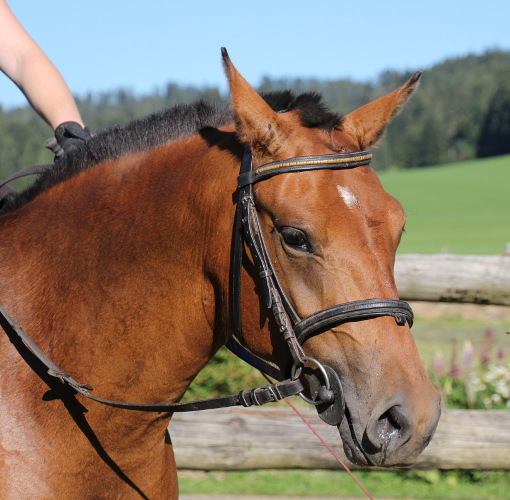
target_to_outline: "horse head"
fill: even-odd
[[[397,200],[385,192],[375,172],[367,164],[354,168],[311,170],[276,175],[254,185],[253,196],[265,244],[282,288],[297,316],[304,318],[335,305],[370,299],[398,299],[393,271],[395,256],[405,225],[405,213]],[[346,416],[338,427],[345,451],[351,461],[362,465],[395,466],[412,464],[431,439],[440,416],[439,396],[429,379],[418,354],[409,325],[390,316],[348,321],[319,329],[307,338],[302,347],[305,354],[332,368],[339,376],[345,392]],[[251,148],[254,168],[273,162],[290,158],[355,153],[373,146],[380,138],[386,126],[414,91],[421,75],[417,73],[399,89],[342,117],[326,109],[314,94],[302,95],[282,112],[276,112],[246,81],[235,68],[224,50],[223,56],[225,71],[229,80],[237,137]],[[246,254],[243,287],[243,342],[253,353],[278,365],[287,374],[291,363],[287,346],[261,299],[261,285],[253,264]]]

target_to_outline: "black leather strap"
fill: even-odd
[[[411,327],[413,323],[413,313],[411,308],[408,303],[400,300],[392,299],[369,299],[365,300],[355,301],[334,306],[317,312],[303,319],[293,326],[299,342],[301,345],[309,338],[330,326],[337,325],[351,321],[365,320],[378,317],[387,316],[393,316],[399,325],[403,325],[407,321]]]
[[[13,174],[4,180],[0,182],[0,187],[5,185],[16,179],[27,176],[32,175],[37,175],[42,173],[46,171],[54,165],[53,163],[49,164],[44,164],[27,167]]]
[[[237,394],[196,401],[181,403],[142,404],[113,401],[93,396],[87,391],[91,390],[86,388],[81,384],[72,384],[73,379],[66,374],[55,374],[48,372],[49,374],[57,377],[67,383],[82,395],[96,402],[109,406],[121,409],[133,410],[149,412],[180,412],[199,411],[229,407],[236,406],[243,406],[248,407],[254,405],[261,405],[278,401],[286,397],[298,394],[304,390],[300,379],[292,380],[285,380],[269,385],[249,390],[243,390]]]
[[[279,369],[258,357],[252,353],[242,345],[232,336],[225,345],[231,352],[255,368],[270,376],[272,378],[280,381],[285,378]]]
[[[235,337],[231,337],[226,344],[227,348],[237,356],[252,366],[273,378],[277,380],[284,380],[284,376],[277,368],[253,354],[241,344],[243,340],[241,303],[242,263],[245,241],[246,241],[254,259],[264,286],[265,300],[267,307],[271,307],[273,293],[270,289],[275,286],[270,280],[275,280],[277,289],[281,289],[273,269],[270,259],[265,259],[263,263],[260,259],[260,255],[268,255],[259,226],[253,228],[253,214],[249,214],[254,207],[252,195],[252,185],[248,184],[239,189],[234,231],[234,244],[232,262],[232,306]],[[252,171],[252,156],[250,148],[246,146],[241,163],[241,175]],[[284,296],[284,307],[291,313],[293,321],[300,320],[292,307]],[[254,233],[258,233],[257,243],[253,238]],[[256,244],[260,248],[255,248]]]
[[[243,209],[242,200],[251,194],[250,188],[239,189],[235,219],[234,236],[234,245],[232,261],[232,305],[234,329],[237,337],[241,342],[243,340],[242,331],[241,293],[242,264],[244,244],[243,233]],[[242,173],[251,171],[252,165],[252,157],[250,149],[246,148],[244,152],[241,164],[241,171]]]
[[[286,397],[297,394],[303,391],[303,387],[299,379],[293,380],[285,380],[263,387],[242,391],[238,394],[183,403],[172,403],[150,404],[119,402],[93,396],[89,391],[93,388],[87,384],[80,384],[70,375],[56,366],[42,351],[37,345],[15,321],[0,307],[1,324],[5,328],[9,328],[23,343],[27,348],[47,369],[49,375],[60,380],[71,387],[77,392],[94,401],[116,408],[149,412],[178,412],[197,411],[234,406],[243,406],[260,405],[277,401]]]
[[[241,187],[255,183],[279,174],[324,169],[348,169],[370,164],[372,157],[368,150],[351,153],[336,154],[312,156],[298,157],[277,161],[262,165],[251,171],[241,172],[238,178],[238,186]]]

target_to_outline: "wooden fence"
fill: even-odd
[[[397,255],[395,267],[395,278],[400,297],[404,300],[462,302],[510,306],[510,255],[492,256],[472,256],[445,254],[430,255],[408,254]]]
[[[234,408],[174,415],[169,428],[174,448],[178,467],[182,469],[217,470],[227,470],[305,468],[310,469],[339,469],[339,465],[327,450],[291,409],[286,407],[271,408]],[[510,469],[510,412],[493,410],[444,410],[434,438],[411,469]],[[303,408],[305,416],[341,457],[345,458],[337,429],[323,423],[312,408]]]

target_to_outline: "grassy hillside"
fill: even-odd
[[[502,254],[510,240],[510,155],[480,160],[476,160],[442,166],[381,173],[380,178],[386,190],[401,202],[408,216],[408,223],[398,253],[437,253],[444,252],[460,254]]]

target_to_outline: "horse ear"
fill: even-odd
[[[379,141],[385,129],[391,120],[399,111],[412,94],[417,87],[422,72],[416,72],[402,87],[387,95],[365,105],[345,116],[342,127],[343,131],[352,135],[356,138],[361,149],[366,149]]]
[[[261,155],[270,155],[279,148],[281,144],[291,132],[291,128],[280,117],[248,83],[233,65],[225,48],[221,48],[224,70],[229,83],[237,133],[241,141],[248,143],[255,153]]]

